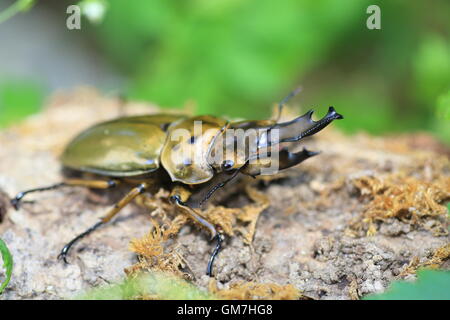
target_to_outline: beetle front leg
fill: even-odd
[[[198,213],[186,203],[191,193],[183,187],[177,186],[173,189],[170,197],[170,201],[189,215],[192,219],[200,224],[209,230],[211,234],[211,240],[216,239],[216,246],[211,255],[208,264],[206,273],[208,276],[212,276],[212,270],[213,264],[215,259],[222,247],[222,244],[224,240],[224,236],[217,228]]]

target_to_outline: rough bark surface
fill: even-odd
[[[383,291],[394,279],[414,277],[414,268],[428,263],[438,249],[448,244],[448,219],[445,206],[431,208],[432,214],[424,214],[425,207],[413,208],[409,205],[390,216],[369,214],[375,198],[386,190],[376,190],[369,184],[364,188],[364,181],[386,181],[399,172],[416,179],[425,189],[414,189],[417,197],[439,179],[440,184],[433,186],[437,191],[430,196],[435,205],[444,204],[450,193],[449,186],[450,174],[447,149],[425,134],[384,138],[369,137],[363,134],[344,136],[331,127],[318,134],[307,146],[322,153],[273,180],[256,182],[255,187],[269,198],[270,205],[259,217],[252,245],[247,245],[240,234],[228,238],[215,266],[218,289],[225,288],[239,280],[263,283],[292,284],[307,296],[320,299],[354,299],[370,293]],[[136,263],[137,257],[129,248],[130,239],[141,237],[152,229],[151,218],[159,213],[134,205],[127,207],[119,217],[78,244],[69,256],[70,264],[66,265],[56,259],[60,249],[71,238],[95,223],[116,197],[125,191],[120,189],[113,192],[95,192],[80,188],[67,188],[31,195],[17,212],[11,207],[6,199],[20,191],[58,182],[62,179],[58,157],[64,146],[75,134],[92,124],[122,115],[156,112],[156,107],[130,102],[123,107],[115,98],[101,96],[89,89],[81,89],[69,94],[56,94],[43,112],[0,132],[0,237],[8,244],[15,262],[12,280],[0,299],[54,299],[69,298],[82,290],[124,278],[124,269]],[[174,240],[186,262],[197,286],[207,289],[209,278],[204,274],[207,261],[213,245],[204,231],[186,225]],[[228,207],[240,207],[250,202],[245,194],[232,187],[223,203]],[[449,268],[445,255],[437,264],[442,268]],[[414,221],[414,210],[419,210]]]

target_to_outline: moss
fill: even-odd
[[[438,159],[429,166],[428,178],[414,176],[413,172],[405,170],[382,176],[365,176],[352,180],[354,186],[358,189],[361,196],[369,199],[360,220],[353,223],[352,227],[357,228],[366,227],[368,236],[374,235],[377,231],[377,222],[382,222],[392,218],[400,220],[411,225],[416,228],[421,227],[429,230],[436,236],[449,234],[446,225],[448,211],[445,204],[450,198],[450,179],[441,173],[450,170],[450,163],[447,158],[443,157]],[[433,219],[435,223],[427,224],[428,219]]]
[[[209,291],[220,299],[235,300],[263,299],[266,300],[294,300],[302,298],[300,291],[291,284],[284,285],[280,285],[272,283],[263,283],[245,282],[241,281],[233,284],[227,289],[218,289],[215,280],[211,280],[209,286]]]
[[[132,276],[143,270],[157,272],[162,272],[183,278],[189,278],[189,275],[182,271],[185,266],[183,257],[181,255],[177,250],[176,246],[165,246],[164,243],[167,239],[168,232],[163,231],[160,226],[156,221],[153,221],[153,231],[151,231],[142,238],[132,240],[130,244],[130,250],[136,253],[139,258],[139,262],[126,269],[127,274]]]
[[[450,258],[450,243],[439,248],[434,252],[432,257],[428,260],[421,262],[419,257],[415,256],[410,262],[406,268],[402,271],[399,277],[404,277],[410,274],[415,274],[419,268],[423,268],[438,269],[444,262]]]

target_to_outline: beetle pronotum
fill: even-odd
[[[94,174],[97,178],[93,180],[78,178],[67,178],[55,185],[20,192],[10,201],[17,210],[25,195],[34,192],[50,190],[65,186],[79,186],[98,189],[109,189],[121,184],[131,185],[131,189],[122,199],[111,208],[101,220],[66,244],[58,257],[67,263],[67,256],[71,247],[78,241],[112,219],[118,212],[142,193],[150,191],[155,183],[166,181],[173,185],[170,198],[171,202],[192,219],[207,229],[217,244],[209,260],[206,273],[211,276],[214,259],[220,250],[224,235],[197,210],[217,189],[222,187],[240,173],[252,176],[268,174],[294,166],[318,153],[304,149],[299,152],[291,152],[281,144],[297,142],[320,131],[335,119],[344,118],[331,107],[322,119],[316,121],[312,120],[312,110],[289,122],[280,123],[276,120],[266,120],[230,122],[221,118],[210,116],[200,116],[190,117],[162,114],[124,117],[95,125],[82,132],[69,143],[62,155],[61,160],[63,167],[73,172]],[[285,102],[297,92],[293,92],[279,104],[280,110]],[[194,200],[197,193],[202,195],[200,199]],[[255,134],[248,134],[251,130]]]

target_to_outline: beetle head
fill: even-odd
[[[208,154],[208,162],[215,172],[231,172],[242,167],[247,160],[248,152],[243,142],[245,142],[245,138],[241,137],[238,132],[231,128],[227,128],[222,134],[216,138]]]

